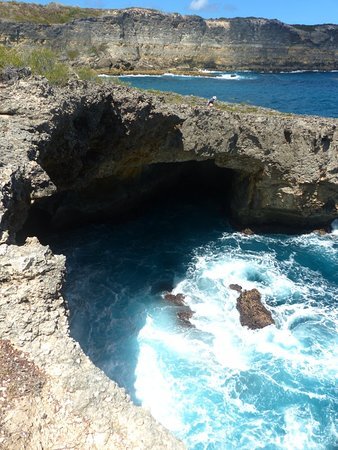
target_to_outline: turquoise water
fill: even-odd
[[[269,74],[246,72],[236,72],[230,73],[221,72],[212,74],[212,78],[206,76],[198,77],[168,75],[164,76],[125,76],[119,78],[129,83],[133,86],[146,89],[154,89],[177,92],[184,95],[194,95],[207,98],[216,95],[220,101],[239,103],[244,103],[276,109],[283,112],[302,114],[318,115],[328,117],[338,117],[338,72],[325,73],[321,72],[304,72]]]
[[[168,199],[140,216],[120,225],[104,224],[87,226],[52,238],[53,249],[67,255],[68,267],[66,294],[70,306],[71,332],[94,362],[128,391],[135,402],[149,408],[153,415],[193,450],[231,449],[337,449],[338,441],[337,420],[337,360],[338,234],[319,236],[315,234],[293,236],[279,235],[246,236],[231,230],[217,203],[208,199],[175,201]],[[237,293],[229,289],[229,283],[238,283],[245,289],[258,288],[277,325],[254,331],[241,326],[235,305]],[[186,294],[186,301],[195,313],[191,320],[195,328],[185,327],[175,315],[181,309],[163,300],[163,292],[172,287],[178,293]]]
[[[278,449],[298,450],[319,449],[332,450],[338,448],[338,406],[337,401],[338,355],[337,336],[338,316],[336,305],[338,294],[338,233],[322,236],[314,234],[293,236],[279,235],[246,236],[232,230],[215,198],[186,198],[167,198],[127,223],[92,225],[51,237],[53,250],[67,255],[68,269],[66,293],[70,308],[71,333],[94,362],[129,392],[134,402],[150,409],[154,417],[185,442],[189,450]],[[291,112],[338,117],[337,99],[338,73],[253,74],[243,73],[230,78],[230,74],[216,74],[216,79],[185,77],[128,77],[133,85],[209,97],[216,94],[221,100],[247,102]],[[228,288],[233,282],[247,289],[256,288],[261,292],[263,301],[272,312],[276,325],[253,331],[241,326],[236,306],[237,293]],[[171,289],[186,296],[186,302],[194,312],[191,328],[185,326],[175,315],[181,310],[163,299],[164,292]]]

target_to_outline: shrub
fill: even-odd
[[[73,60],[79,56],[79,52],[80,53],[78,49],[70,49],[67,51],[67,55],[69,59]]]
[[[58,61],[56,53],[50,49],[46,48],[40,48],[38,49],[34,49],[28,56],[26,60],[26,64],[31,67],[33,73],[45,76],[51,83],[56,84],[64,84],[68,81],[69,77],[69,70],[68,66]]]
[[[94,81],[99,82],[100,80],[100,78],[99,78],[94,70],[88,67],[80,67],[76,69],[76,72],[78,76],[81,80],[88,81]]]
[[[23,59],[21,56],[15,49],[6,47],[2,45],[0,45],[0,68],[3,68],[9,66],[19,67],[24,65]]]

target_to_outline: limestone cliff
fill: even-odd
[[[153,95],[142,93],[127,87],[108,85],[87,87],[78,82],[65,89],[51,88],[46,81],[24,79],[13,85],[7,84],[1,90],[1,148],[2,210],[1,225],[5,241],[7,234],[13,237],[25,221],[31,200],[57,224],[77,218],[95,216],[99,213],[117,215],[145,196],[159,183],[174,176],[178,162],[208,161],[225,170],[224,175],[228,182],[221,195],[228,198],[233,219],[243,225],[281,224],[305,228],[328,225],[338,214],[337,187],[338,183],[337,120],[290,115],[259,108],[222,104],[213,109],[206,108],[203,100],[172,95]]]
[[[126,87],[109,84],[98,86],[72,81],[66,88],[53,88],[43,79],[31,77],[0,85],[0,308],[0,359],[2,348],[26,352],[20,359],[23,368],[31,368],[25,373],[26,387],[34,390],[15,395],[15,373],[0,387],[0,443],[7,448],[42,448],[125,449],[182,449],[182,444],[176,440],[145,411],[133,405],[122,390],[90,362],[78,345],[69,337],[66,304],[61,291],[65,267],[64,257],[54,255],[35,238],[28,238],[24,245],[15,245],[17,236],[28,218],[36,218],[35,231],[39,225],[65,226],[71,222],[118,216],[146,200],[154,191],[165,194],[165,186],[172,187],[183,174],[197,170],[200,177],[207,171],[207,185],[213,183],[211,168],[217,168],[224,183],[217,186],[222,196],[228,199],[233,218],[242,224],[281,224],[308,228],[327,224],[338,215],[338,133],[336,120],[282,114],[268,110],[219,103],[214,109],[208,109],[202,99],[172,95],[151,95]],[[39,373],[39,383],[29,383],[29,370],[32,378]],[[12,384],[12,398],[8,397],[7,390]],[[1,360],[1,369],[8,371]]]
[[[205,20],[197,16],[182,16],[178,14],[166,14],[153,10],[131,8],[122,10],[102,10],[102,15],[98,17],[98,10],[93,10],[93,17],[78,19],[63,24],[29,23],[29,13],[25,22],[20,15],[19,22],[9,18],[0,20],[0,42],[9,45],[29,46],[45,45],[60,51],[66,59],[73,54],[74,64],[88,63],[97,68],[152,69],[180,68],[184,69],[203,68],[234,70],[276,71],[287,70],[329,70],[338,69],[338,26],[333,24],[308,26],[300,25],[288,25],[276,20],[270,20],[258,18],[245,18]]]

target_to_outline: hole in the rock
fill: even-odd
[[[336,312],[334,307],[337,296],[336,253],[316,237],[246,236],[232,232],[227,223],[225,211],[233,194],[231,189],[234,172],[220,169],[208,163],[159,164],[147,167],[131,182],[118,185],[111,179],[91,187],[81,196],[71,193],[62,194],[39,205],[40,217],[34,212],[36,223],[55,224],[57,218],[64,227],[44,232],[44,242],[49,243],[55,253],[64,253],[67,258],[67,276],[64,294],[69,302],[71,333],[94,363],[129,392],[134,401],[148,407],[157,420],[184,440],[189,448],[205,447],[213,440],[223,448],[225,428],[229,433],[226,438],[234,448],[238,448],[251,420],[256,433],[258,420],[264,427],[258,427],[260,442],[264,441],[266,430],[273,430],[274,436],[284,436],[285,411],[289,411],[291,419],[307,420],[311,411],[315,422],[321,425],[325,437],[331,434],[333,400],[336,386],[331,363],[334,359]],[[240,324],[235,299],[229,285],[235,283],[246,289],[259,288],[273,306],[273,314],[280,326],[257,330],[244,329]],[[173,294],[183,294],[186,306],[163,299],[163,292],[174,288]],[[302,310],[311,312],[317,319],[292,326]],[[76,217],[75,205],[82,208],[85,226],[69,228]],[[72,212],[72,220],[61,221],[60,211],[63,207],[65,217]],[[102,209],[105,198],[115,212]],[[98,196],[104,186],[106,196]],[[316,378],[325,369],[325,377]],[[304,413],[304,400],[309,410]],[[98,218],[111,219],[100,223]],[[97,223],[87,223],[95,218]],[[190,320],[195,327],[189,327]]]
[[[22,234],[22,239],[28,235],[37,235],[43,243],[48,243],[54,252],[66,254],[68,271],[65,289],[65,296],[69,302],[71,333],[96,365],[105,371],[107,375],[126,388],[136,403],[135,383],[139,353],[139,335],[154,313],[165,326],[180,326],[177,315],[180,311],[163,300],[163,292],[171,290],[182,280],[196,249],[229,228],[227,217],[233,171],[218,168],[212,161],[175,164],[155,164],[146,168],[134,184],[127,184],[122,188],[129,191],[129,195],[121,195],[126,201],[126,206],[118,206],[115,211],[96,211],[94,216],[76,211],[69,199],[72,193],[67,193],[70,206],[67,210],[67,197],[62,194],[36,204],[33,208]],[[68,221],[63,223],[62,229],[55,229],[52,225],[60,207],[64,207]],[[79,217],[88,223],[80,227],[64,227],[80,222]],[[93,190],[92,196],[86,194],[86,199],[90,205],[95,199]]]
[[[232,194],[232,184],[235,172],[231,170],[217,167],[213,161],[193,162],[176,163],[159,163],[135,169],[136,174],[95,180],[82,191],[71,191],[61,192],[51,197],[38,200],[32,205],[28,218],[23,228],[18,235],[18,239],[21,243],[28,236],[36,235],[44,242],[48,242],[48,233],[54,229],[62,230],[83,225],[89,223],[116,222],[120,223],[136,217],[164,202],[173,201],[181,202],[183,200],[192,202],[210,198],[226,218],[230,213],[230,206]]]

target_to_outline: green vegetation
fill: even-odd
[[[11,48],[0,45],[0,69],[10,66],[15,67],[30,67],[33,74],[45,76],[51,84],[61,85],[66,84],[70,78],[75,77],[87,81],[100,81],[96,72],[88,67],[80,67],[75,69],[64,63],[60,62],[58,54],[54,51],[48,48],[42,47],[38,47],[28,52],[15,48]]]
[[[76,19],[92,17],[97,17],[110,12],[98,9],[96,9],[64,6],[56,3],[50,3],[46,6],[30,3],[22,3],[14,1],[9,1],[5,2],[0,2],[0,17],[2,19],[20,22],[25,22],[47,24],[66,23]]]
[[[26,65],[31,68],[33,73],[45,76],[52,84],[64,84],[68,81],[69,77],[69,67],[65,64],[58,62],[55,52],[47,48],[42,48],[40,49],[34,49],[28,56],[26,60]]]
[[[76,71],[77,76],[82,80],[87,81],[94,81],[98,82],[100,79],[99,77],[98,79],[97,73],[92,69],[88,67],[78,67]]]
[[[78,49],[70,49],[68,50],[67,51],[67,57],[71,60],[72,60],[76,59],[79,55],[80,53]]]
[[[2,45],[0,45],[0,68],[2,68],[8,66],[20,67],[20,66],[24,65],[23,59],[19,53],[14,49],[6,47]]]
[[[158,90],[150,89],[142,89],[138,88],[138,90],[150,93],[154,95],[159,97],[167,103],[177,105],[181,104],[187,105],[194,108],[206,108],[207,101],[205,99],[191,95],[181,95],[177,93],[171,92],[163,92]],[[235,113],[260,114],[264,113],[266,115],[272,116],[277,115],[290,116],[290,114],[277,111],[270,109],[255,106],[244,103],[239,104],[217,101],[212,109]]]
[[[316,30],[318,26],[319,25],[308,25],[297,24],[293,25],[290,25],[294,28],[305,31],[310,32],[312,32]]]

